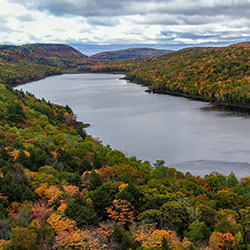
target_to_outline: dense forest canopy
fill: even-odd
[[[150,58],[156,57],[167,53],[171,51],[167,50],[163,50],[147,48],[132,48],[128,49],[115,51],[110,51],[98,53],[91,56],[91,58],[95,59],[110,60],[116,60],[131,59]]]
[[[239,44],[237,45],[221,48],[191,48],[168,54],[152,60],[144,64],[128,73],[129,78],[147,83],[154,92],[178,93],[189,96],[198,97],[211,101],[217,101],[222,103],[240,105],[250,107],[250,44]]]
[[[250,176],[238,180],[232,172],[228,177],[215,172],[202,177],[183,173],[167,167],[163,161],[157,161],[153,166],[148,162],[143,162],[133,157],[129,158],[119,151],[106,146],[86,133],[85,129],[87,125],[77,121],[70,107],[65,107],[41,100],[36,99],[32,94],[14,90],[10,85],[31,80],[41,74],[57,74],[65,65],[73,67],[85,57],[71,49],[62,56],[61,46],[55,45],[55,54],[44,46],[41,54],[32,44],[26,55],[20,54],[18,58],[1,56],[1,71],[0,98],[0,220],[0,249],[9,250],[63,249],[152,250],[171,249],[175,250],[194,249],[212,250],[227,249],[250,249]],[[215,82],[224,75],[232,74],[231,78],[225,79],[225,89],[230,89],[230,84],[245,79],[246,83],[234,88],[249,95],[247,87],[248,71],[248,44],[218,49],[206,48],[189,49],[169,54],[155,59],[139,61],[127,61],[96,65],[92,67],[116,66],[127,70],[129,77],[152,84],[152,88],[167,88],[164,82],[159,82],[162,76],[171,86],[174,78],[170,73],[181,75],[176,79],[180,89],[186,78],[187,83],[186,90],[196,94],[196,88],[207,87],[211,92],[216,85]],[[211,73],[211,80],[206,80],[208,72],[217,67],[215,63],[217,57],[217,64],[223,59],[225,64],[220,71]],[[13,46],[1,46],[1,55],[10,55]],[[205,78],[203,85],[198,82],[201,77]],[[54,66],[48,64],[42,59],[50,61]],[[197,83],[192,85],[194,75]],[[195,75],[194,67],[200,72]],[[230,67],[229,62],[234,62]]]
[[[72,47],[68,45],[60,44],[30,44],[19,46],[9,45],[0,45],[0,83],[7,84],[13,86],[31,81],[40,79],[48,76],[65,73],[74,73],[81,70],[82,67],[91,66],[108,61],[123,59],[128,59],[149,58],[159,56],[168,52],[169,51],[144,48],[138,48],[109,52],[105,52],[88,57]]]
[[[40,79],[48,76],[62,73],[63,68],[68,68],[76,67],[80,62],[88,57],[71,47],[67,45],[59,44],[31,44],[29,45],[18,46],[4,45],[0,46],[0,83],[8,84],[12,86],[34,80]]]
[[[74,115],[68,106],[64,107],[42,100],[38,100],[30,94],[25,94],[4,85],[0,85],[1,118],[0,123],[0,162],[0,249],[135,249],[140,250],[177,249],[243,249],[250,242],[250,178],[246,177],[239,181],[232,172],[228,177],[217,173],[211,173],[204,177],[194,176],[189,173],[185,174],[164,166],[164,161],[157,161],[153,166],[148,162],[142,162],[134,157],[128,158],[121,152],[103,145],[85,132],[86,125],[76,121]]]

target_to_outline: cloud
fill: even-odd
[[[250,1],[248,0],[195,0],[150,0],[146,1],[142,0],[117,0],[113,1],[109,0],[45,0],[23,0],[22,4],[28,8],[34,8],[32,9],[47,11],[52,14],[59,16],[70,15],[87,17],[88,16],[118,16],[133,15],[137,14],[141,15],[145,15],[149,13],[154,14],[165,14],[202,15],[208,15],[213,16],[217,15],[244,16],[249,16],[250,10]],[[10,0],[19,4],[20,0]]]
[[[139,3],[143,3],[143,1],[133,0],[122,1],[120,0],[115,1],[105,0],[52,0],[54,1],[48,0],[42,0],[44,1],[36,0],[22,0],[22,4],[28,8],[40,10],[47,11],[55,15],[66,15],[93,16],[109,16],[113,15],[118,16],[126,14],[131,14],[131,10],[133,13],[133,9],[131,9],[131,5],[135,6]],[[18,3],[21,1],[15,0],[10,1]]]
[[[31,22],[36,21],[36,18],[29,14],[24,14],[26,15],[21,15],[17,17],[21,22]]]
[[[95,17],[90,17],[86,18],[87,22],[92,25],[101,26],[108,26],[112,27],[116,26],[120,24],[119,18],[115,17],[107,17],[105,16],[101,18],[99,17],[97,17],[93,16]]]
[[[95,43],[104,44],[116,44],[120,43],[125,44],[139,44],[143,43],[150,44],[158,43],[179,44],[201,44],[220,43],[231,41],[244,41],[249,38],[250,32],[250,0],[139,0],[48,0],[2,0],[0,14],[1,18],[7,18],[4,22],[0,21],[0,31],[5,33],[0,36],[5,38],[0,41],[5,41],[9,39],[10,42],[20,41],[27,42],[39,41],[46,42],[66,42],[70,41],[75,42]],[[8,32],[13,31],[11,37]]]

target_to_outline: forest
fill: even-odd
[[[6,70],[1,70],[0,99],[0,217],[0,250],[47,250],[51,249],[122,250],[197,250],[227,250],[250,249],[250,176],[238,180],[233,172],[227,177],[215,171],[202,177],[180,172],[167,166],[164,161],[157,161],[153,164],[141,161],[112,148],[86,133],[87,124],[79,122],[69,106],[62,106],[36,98],[30,93],[15,90],[11,87],[19,82],[32,80],[31,75],[48,73],[45,68],[61,70],[65,66],[73,67],[80,61],[86,60],[83,55],[69,53],[66,61],[59,50],[55,55],[46,50],[39,54],[33,53],[32,59],[28,59],[32,49],[26,55],[20,54],[20,58],[1,59]],[[152,76],[152,88],[160,78],[161,72],[168,72],[169,64],[178,69],[182,62],[187,64],[182,78],[197,64],[204,60],[203,71],[208,72],[210,68],[205,68],[205,63],[212,63],[214,59],[202,59],[203,54],[215,55],[225,59],[229,50],[235,51],[231,56],[235,61],[245,61],[245,57],[235,58],[236,52],[248,56],[248,45],[216,49],[190,49],[165,55],[155,59],[144,59],[140,77],[146,82],[151,82],[146,76]],[[136,76],[140,61],[109,62],[110,66],[117,65],[118,69],[127,69],[129,77]],[[228,81],[232,83],[242,78],[247,79],[247,69],[243,75],[242,63],[234,68],[239,70]],[[52,60],[54,66],[44,64],[45,69],[37,61],[42,59],[45,54],[45,59]],[[165,64],[157,70],[147,71],[148,67],[157,66],[160,62]],[[5,78],[7,69],[10,69],[12,78]],[[196,58],[192,63],[185,58],[185,53],[189,57]],[[1,53],[7,54],[6,49],[10,50],[13,48],[2,48]],[[208,79],[202,86],[209,86]],[[169,75],[169,83],[175,78]],[[186,90],[192,87],[191,80]],[[6,79],[14,79],[7,83]],[[221,70],[224,75],[226,68]],[[178,52],[181,55],[177,61]],[[40,71],[36,71],[35,64]],[[158,79],[153,77],[157,73]],[[215,77],[221,77],[214,73]],[[14,66],[9,68],[8,64]]]
[[[74,67],[86,59],[87,57],[80,52],[71,47],[67,45],[59,44],[31,44],[29,45],[18,46],[6,45],[0,45],[0,83],[7,84],[13,86],[24,83],[34,80],[38,80],[52,75],[61,74],[63,68],[72,68]]]
[[[167,53],[171,51],[169,50],[163,50],[147,48],[132,48],[128,49],[103,52],[92,55],[90,58],[94,59],[107,60],[116,60],[133,59],[150,58],[157,57],[159,56]]]
[[[119,250],[134,249],[138,250],[183,249],[246,249],[250,247],[250,176],[238,180],[232,172],[228,177],[215,172],[204,177],[194,176],[189,173],[184,174],[166,166],[163,161],[156,161],[153,166],[148,162],[142,162],[134,157],[128,158],[121,152],[105,146],[85,132],[86,125],[77,121],[69,106],[63,107],[43,100],[39,100],[29,93],[25,94],[5,85],[0,85],[1,118],[0,123],[1,164],[0,171],[0,249],[12,250],[41,249],[96,249]]]
[[[152,91],[166,93],[171,92],[185,95],[193,97],[200,97],[205,100],[209,101],[213,101],[230,105],[237,105],[250,108],[250,94],[249,75],[250,43],[220,48],[192,48],[165,55],[149,62],[138,68],[128,73],[128,78],[144,82],[149,85]]]

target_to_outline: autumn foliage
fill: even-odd
[[[111,219],[116,221],[118,224],[123,226],[128,225],[128,224],[133,222],[136,219],[134,215],[134,209],[133,205],[129,202],[125,200],[117,199],[119,200],[114,200],[112,205],[111,207],[107,209],[108,214]]]
[[[27,69],[25,63],[13,71],[16,60],[25,60],[44,52],[49,58],[52,52],[36,47],[31,46],[26,54],[18,53],[12,46],[0,49],[11,67],[6,66],[1,73],[0,95],[0,250],[46,250],[55,249],[118,250],[205,249],[209,250],[224,249],[250,249],[250,178],[246,177],[239,181],[233,173],[227,176],[214,172],[203,177],[186,174],[165,166],[164,161],[157,161],[153,166],[150,162],[138,160],[134,157],[126,157],[122,152],[103,145],[85,132],[87,125],[77,122],[75,116],[70,108],[37,99],[31,94],[15,90],[5,83],[14,84],[32,79],[33,67],[22,75],[19,70]],[[152,88],[166,88],[191,93],[209,96],[226,101],[230,100],[234,103],[248,103],[248,88],[243,81],[240,88],[235,85],[248,77],[244,72],[248,72],[240,61],[240,65],[235,64],[238,60],[237,55],[241,55],[247,66],[248,46],[237,46],[220,49],[190,49],[166,55],[145,64],[140,73],[136,68],[136,65],[130,62],[134,70],[130,75],[140,80],[153,82]],[[223,60],[232,59],[232,64],[225,64],[225,68],[219,69],[219,64],[213,61],[223,55]],[[209,73],[212,69],[222,72],[208,84],[207,78]],[[218,83],[219,78],[227,74],[233,74],[235,69],[239,77],[225,78],[226,83]],[[195,66],[204,81],[193,82],[196,75],[192,73]],[[151,68],[151,62],[161,66],[159,70]],[[61,52],[57,50],[55,62],[58,62]],[[167,74],[176,67],[181,69],[176,79],[177,70]],[[211,56],[208,61],[204,59],[207,54]],[[66,53],[70,57],[72,49]],[[197,65],[192,61],[196,57]],[[13,56],[7,57],[10,52]],[[79,56],[73,53],[74,58]],[[177,82],[172,82],[175,77]],[[13,78],[17,81],[8,80]],[[183,82],[187,83],[184,87]]]

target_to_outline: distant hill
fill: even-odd
[[[93,72],[126,72],[127,78],[133,82],[144,84],[149,87],[149,92],[170,94],[184,96],[202,100],[215,102],[219,104],[240,108],[250,109],[250,42],[245,42],[231,45],[226,47],[198,47],[188,48],[177,51],[173,51],[157,57],[128,60],[98,60],[102,62],[94,62],[82,68],[83,70]]]
[[[167,53],[171,51],[167,50],[161,50],[149,48],[131,48],[129,49],[113,51],[102,52],[91,56],[91,58],[95,59],[108,60],[116,60],[133,59],[150,58],[157,57],[159,56]]]
[[[88,57],[69,45],[57,44],[30,44],[28,45],[17,46],[7,45],[1,45],[0,48],[0,82],[5,84],[14,85],[26,82],[32,80],[36,80],[50,75],[59,74],[63,68],[72,68],[79,64]]]
[[[40,63],[45,60],[51,64],[57,65],[64,64],[70,66],[71,64],[75,64],[77,60],[81,60],[88,57],[69,45],[59,44],[27,44],[29,45],[16,46],[0,45],[0,59],[6,60],[7,62],[23,60],[27,60]]]

